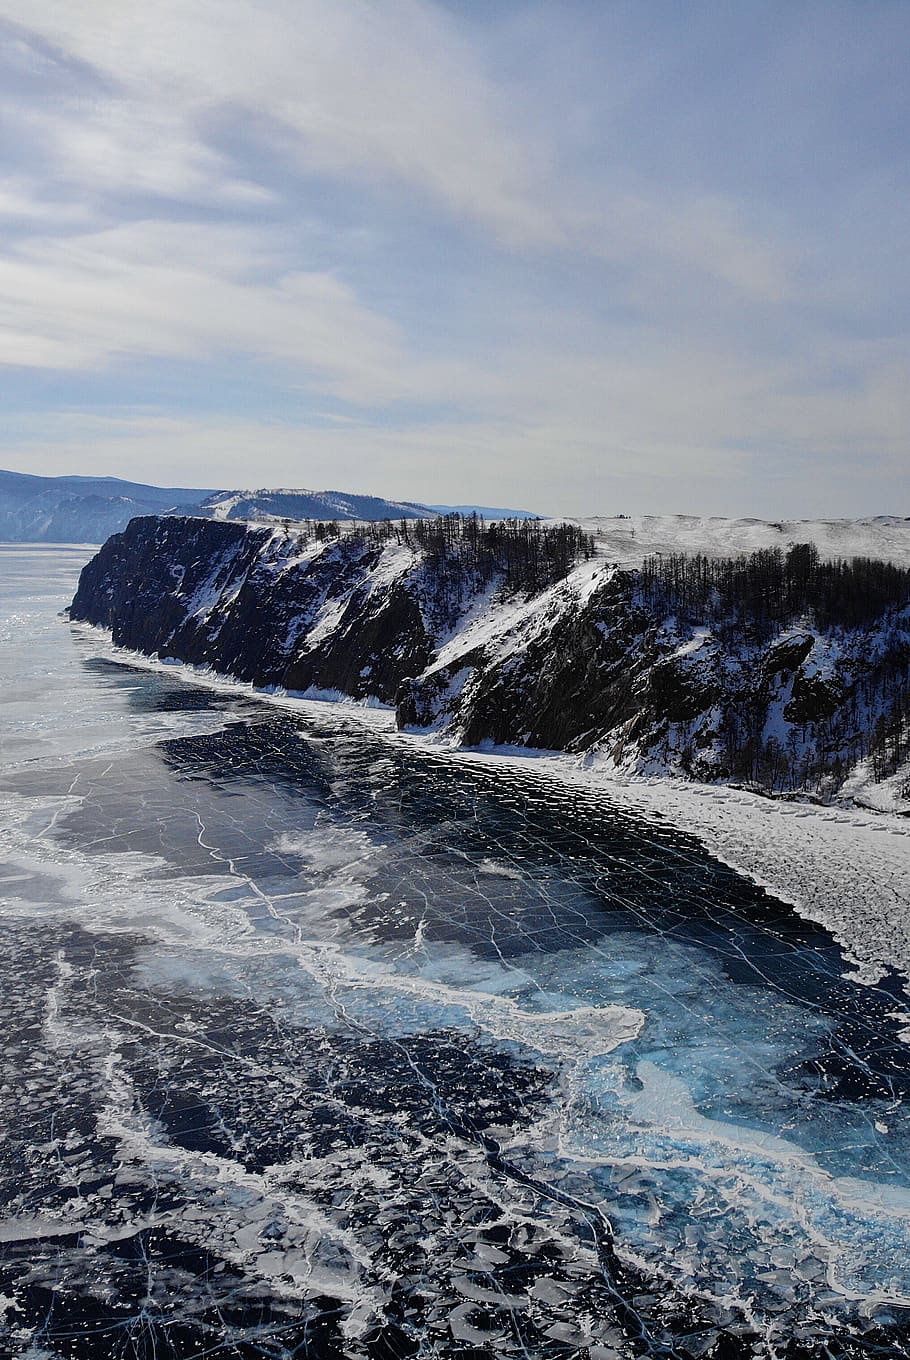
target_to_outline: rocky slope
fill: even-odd
[[[903,779],[910,658],[910,604],[905,600],[856,627],[816,626],[810,612],[772,629],[664,615],[649,604],[638,573],[596,556],[530,597],[476,568],[468,554],[430,555],[412,542],[371,542],[363,535],[308,542],[274,529],[200,519],[148,517],[136,520],[108,541],[83,572],[71,617],[109,627],[117,645],[215,668],[251,683],[313,693],[328,691],[396,706],[398,726],[438,733],[463,744],[491,743],[595,753],[630,771],[752,783],[769,790],[830,795],[872,753],[878,775]]]
[[[190,517],[147,517],[134,519],[123,533],[114,535],[83,570],[70,617],[109,627],[118,646],[208,666],[259,686],[281,686],[290,690],[320,690],[393,704],[404,677],[419,675],[433,661],[438,638],[453,627],[461,601],[479,586],[469,573],[459,573],[453,589],[451,573],[431,571],[416,551],[396,546],[376,547],[355,536],[305,542],[276,529]]]

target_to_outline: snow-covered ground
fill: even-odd
[[[910,567],[910,517],[884,516],[852,520],[795,520],[777,521],[677,515],[669,516],[594,517],[573,521],[595,534],[599,553],[626,566],[633,566],[652,553],[680,553],[725,556],[749,553],[764,548],[779,547],[785,551],[793,543],[814,542],[823,558],[869,557]]]
[[[874,779],[871,761],[867,759],[858,763],[840,790],[838,797],[839,803],[853,803],[861,807],[887,813],[908,813],[908,798],[905,790],[910,784],[910,760],[901,765],[894,774],[878,781]]]

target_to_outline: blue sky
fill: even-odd
[[[112,474],[171,485],[336,487],[413,499],[526,505],[555,513],[690,512],[776,516],[910,513],[910,222],[910,7],[908,3],[656,3],[379,0],[88,0],[1,0],[0,359],[5,436],[0,465],[31,472]]]

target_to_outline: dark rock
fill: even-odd
[[[636,690],[655,654],[653,622],[632,602],[629,577],[613,578],[588,603],[581,613],[557,612],[550,626],[531,639],[526,648],[483,670],[465,694],[461,715],[463,739],[468,745],[488,740],[501,744],[523,744],[543,749],[581,751],[636,714]]]
[[[768,677],[778,674],[789,674],[795,672],[802,664],[811,651],[816,639],[809,634],[798,637],[790,637],[772,644],[766,654],[763,669]]]
[[[146,517],[133,520],[122,534],[114,535],[84,569],[70,612],[72,618],[109,627],[116,645],[215,669],[260,687],[336,690],[356,698],[369,695],[391,704],[403,679],[423,669],[433,657],[433,640],[422,614],[415,581],[397,581],[389,592],[372,592],[370,576],[380,553],[354,538],[341,539],[302,559],[296,541],[268,529],[232,522],[185,518]],[[306,641],[320,611],[337,604],[338,616],[315,643]]]
[[[647,695],[648,705],[674,723],[689,721],[708,711],[721,695],[718,687],[705,682],[700,674],[680,664],[672,658],[654,665],[648,676]]]
[[[790,701],[784,707],[783,713],[788,722],[801,725],[823,721],[833,716],[843,702],[844,695],[842,686],[816,675],[806,675],[799,671],[794,679]]]

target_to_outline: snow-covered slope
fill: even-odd
[[[441,514],[448,514],[455,513],[465,515],[475,514],[487,520],[498,519],[537,519],[541,517],[533,511],[519,510],[502,507],[496,507],[471,503],[454,505],[448,504],[432,504],[428,508]]]
[[[862,519],[768,521],[751,518],[726,518],[679,515],[614,517],[596,516],[576,521],[595,534],[600,550],[609,558],[627,566],[636,566],[649,554],[679,553],[730,556],[766,548],[780,548],[785,551],[792,543],[814,543],[823,558],[848,558],[861,555],[910,566],[910,517],[885,515]]]
[[[288,488],[262,488],[214,493],[192,508],[192,513],[217,519],[259,521],[270,519],[288,519],[292,521],[333,519],[367,521],[414,519],[427,515],[429,508],[415,503],[392,501],[383,498],[332,491],[316,491]]]
[[[910,685],[910,604],[861,626],[817,628],[810,620],[762,635],[687,619],[654,616],[641,602],[632,574],[591,562],[534,600],[493,600],[439,649],[435,659],[420,676],[405,682],[398,697],[399,722],[416,730],[431,730],[458,744],[531,747],[575,751],[617,770],[647,776],[672,774],[707,781],[732,781],[779,793],[800,791],[827,798],[838,792],[881,810],[910,809],[910,727],[902,734],[887,723]]]

